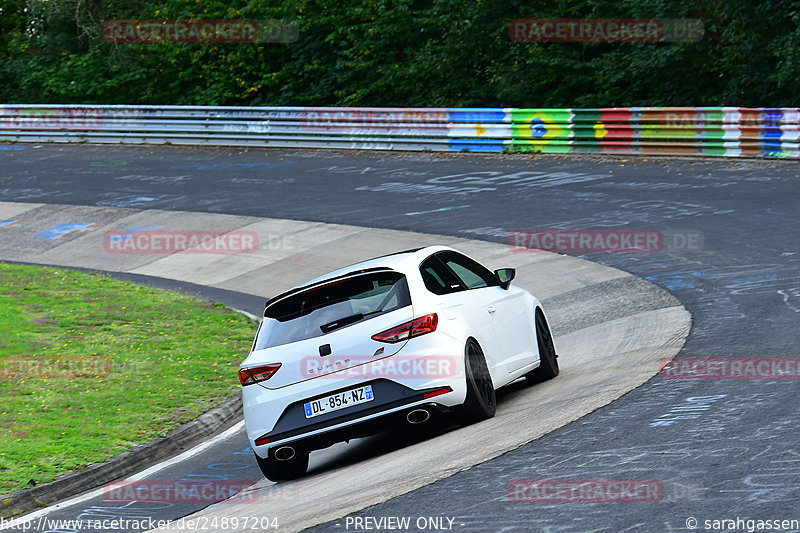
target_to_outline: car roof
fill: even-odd
[[[415,271],[423,260],[434,253],[446,250],[453,250],[452,248],[441,245],[435,245],[426,247],[396,252],[366,260],[335,270],[324,275],[313,279],[302,285],[309,285],[318,283],[322,281],[337,277],[345,276],[351,273],[369,269],[386,268],[400,272],[405,274],[411,271]]]

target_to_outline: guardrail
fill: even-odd
[[[572,153],[800,158],[800,110],[796,108],[738,108],[734,107],[555,109],[487,108],[387,108],[249,107],[88,105],[0,105],[0,141],[25,142],[88,142],[95,143],[245,145],[302,148],[332,148],[336,149]]]

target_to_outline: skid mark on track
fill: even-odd
[[[783,303],[796,313],[800,313],[800,304],[794,301],[795,299],[800,300],[800,287],[796,287],[786,290],[778,290],[777,293],[783,297]]]

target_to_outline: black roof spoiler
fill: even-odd
[[[327,278],[323,280],[293,289],[280,294],[267,300],[265,304],[265,309],[277,301],[285,298],[291,295],[299,293],[319,285],[346,278],[355,275],[372,272],[385,271],[393,272],[394,270],[388,267],[372,267],[353,271],[331,278]]]

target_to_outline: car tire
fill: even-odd
[[[296,450],[295,456],[292,459],[284,461],[278,461],[271,450],[266,459],[262,458],[255,454],[256,460],[264,476],[269,480],[274,482],[283,481],[294,479],[301,477],[307,472],[309,459],[309,452],[302,450]]]
[[[484,354],[479,345],[474,339],[469,339],[465,348],[465,374],[467,393],[465,402],[455,410],[455,416],[457,421],[464,426],[494,417],[496,410],[496,395],[494,387]]]
[[[540,366],[525,375],[526,381],[530,384],[536,384],[556,377],[559,373],[558,359],[549,327],[542,311],[537,308],[535,315],[535,324],[538,346],[540,357]]]

